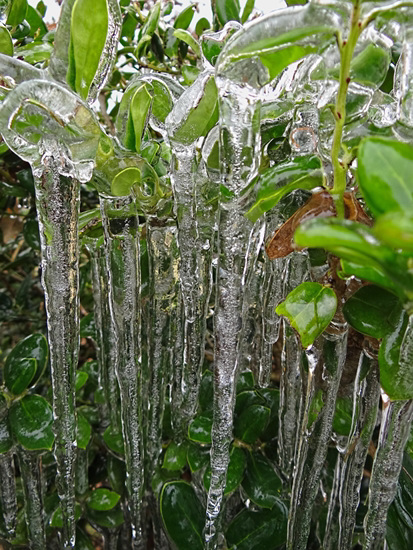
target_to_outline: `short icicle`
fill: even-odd
[[[131,516],[133,548],[137,550],[143,547],[141,515],[141,504],[143,488],[142,427],[141,378],[140,317],[139,297],[140,291],[140,273],[138,223],[135,203],[133,197],[109,197],[101,196],[100,198],[109,280],[110,310],[115,328],[116,361],[116,372],[120,390],[122,430],[125,450],[125,461],[128,474],[127,479],[128,503]]]
[[[311,365],[312,358],[310,358],[308,372],[308,385],[307,394],[311,395],[310,399],[306,395],[306,405],[304,411],[297,457],[297,463],[294,475],[289,518],[287,545],[287,550],[305,550],[310,530],[313,505],[318,491],[321,472],[326,456],[331,434],[337,394],[346,357],[348,329],[346,323],[333,320],[329,330],[324,333],[320,342],[324,359],[324,364]],[[313,401],[321,391],[323,406],[316,419],[310,424],[309,412]],[[323,367],[321,388],[316,384],[314,378],[316,369]]]
[[[343,460],[343,467],[340,486],[339,545],[339,550],[345,550],[351,547],[356,520],[356,514],[360,498],[360,488],[366,459],[372,435],[376,424],[380,397],[380,387],[378,373],[377,359],[372,358],[363,351],[360,358],[354,389],[353,412],[352,427]],[[367,376],[363,378],[366,362],[370,363]]]
[[[368,511],[364,521],[365,535],[365,543],[362,550],[378,550],[382,547],[386,531],[386,522],[388,509],[396,494],[398,480],[402,465],[404,447],[408,439],[413,418],[413,400],[401,401],[391,401],[387,395],[382,391],[382,417],[378,445],[373,465],[369,489],[369,502]]]
[[[258,93],[250,86],[239,86],[223,77],[217,79],[220,98],[220,107],[221,187],[227,189],[230,197],[221,194],[219,211],[218,232],[218,257],[215,320],[215,345],[214,392],[211,461],[211,480],[207,503],[205,533],[206,550],[213,550],[219,545],[220,527],[227,470],[229,462],[229,448],[232,438],[232,431],[236,383],[239,365],[240,337],[242,326],[243,301],[246,277],[248,272],[248,260],[253,264],[253,259],[249,254],[249,241],[254,230],[253,225],[246,217],[245,213],[254,199],[254,190],[245,191],[256,174],[260,155],[259,120],[260,105]]]
[[[10,538],[14,538],[17,520],[17,505],[16,490],[15,477],[14,456],[12,451],[4,454],[0,454],[0,499],[3,518],[6,529],[10,537]]]
[[[21,449],[18,450],[18,459],[22,481],[25,504],[25,514],[31,550],[44,550],[46,547],[46,537],[44,517],[44,506],[42,493],[41,458],[39,454]]]

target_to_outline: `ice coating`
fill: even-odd
[[[22,483],[25,500],[25,514],[31,550],[44,550],[46,547],[46,537],[44,515],[44,506],[42,493],[43,489],[41,463],[41,458],[35,453],[21,449],[18,453],[19,466],[22,479]]]
[[[109,276],[109,294],[110,312],[115,330],[116,361],[115,366],[120,391],[121,405],[121,421],[127,471],[127,479],[128,505],[131,516],[133,549],[139,550],[143,547],[141,505],[143,491],[142,416],[140,321],[139,297],[140,289],[140,273],[138,227],[138,220],[134,200],[130,196],[114,198],[101,196],[100,200],[105,242],[105,254]]]
[[[5,526],[10,538],[14,538],[17,520],[17,506],[16,491],[15,476],[14,457],[12,452],[0,454],[0,496],[3,519]]]

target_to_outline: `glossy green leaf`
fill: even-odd
[[[28,63],[33,64],[49,60],[51,55],[53,51],[53,45],[48,42],[39,42],[35,41],[30,43],[16,49],[15,54],[20,57],[24,59]]]
[[[216,0],[215,5],[216,12],[218,19],[223,27],[228,21],[240,21],[240,7],[239,0]]]
[[[54,438],[52,429],[53,417],[51,406],[43,397],[36,395],[28,395],[13,404],[9,412],[10,427],[16,440],[27,450],[51,450],[53,446]]]
[[[251,452],[248,454],[247,467],[244,479],[242,483],[243,488],[252,502],[261,507],[271,509],[275,504],[279,502],[279,497],[282,486],[281,480],[268,460],[261,452]]]
[[[105,442],[109,449],[119,454],[124,455],[124,447],[122,434],[120,430],[110,424],[103,434],[103,438]]]
[[[307,429],[310,430],[310,429],[316,421],[325,404],[323,392],[320,388],[313,396],[311,402],[308,416]]]
[[[35,359],[37,362],[37,368],[36,373],[32,381],[32,385],[37,381],[45,369],[48,359],[48,346],[46,338],[41,334],[35,333],[18,342],[18,343],[9,354],[6,360],[4,369],[7,371],[13,370],[13,365],[22,359],[31,358]]]
[[[196,417],[189,425],[188,432],[188,436],[190,440],[201,443],[210,444],[211,442],[212,416],[201,415]]]
[[[238,447],[232,446],[230,453],[230,459],[227,472],[225,489],[223,495],[227,495],[233,492],[241,483],[243,478],[246,465],[246,459],[245,452]],[[205,472],[203,479],[205,489],[208,491],[210,487],[211,475],[211,470],[209,466]]]
[[[12,2],[9,2],[9,9],[7,17],[7,24],[14,27],[23,22],[26,16],[27,11],[28,7],[28,3],[27,0],[12,0]]]
[[[348,323],[354,328],[360,332],[379,339],[383,337],[394,330],[394,326],[391,323],[391,319],[400,315],[402,309],[402,305],[400,301],[394,294],[374,285],[366,285],[361,288],[349,298],[343,307],[343,313]]]
[[[231,522],[225,534],[229,550],[274,550],[285,543],[287,535],[287,527],[288,511],[285,505],[278,499],[271,510],[265,510],[253,511],[246,509],[242,510]]]
[[[172,441],[169,445],[166,451],[163,462],[162,467],[168,470],[173,471],[177,471],[182,469],[186,466],[187,447],[185,442],[181,443],[176,443]]]
[[[184,65],[182,68],[182,74],[185,84],[189,86],[193,84],[199,75],[200,73],[200,69],[191,65]]]
[[[177,16],[174,23],[174,28],[178,29],[182,29],[186,30],[189,26],[192,21],[196,7],[194,4],[189,6],[188,6],[181,11],[180,12]]]
[[[333,431],[338,434],[344,436],[349,436],[351,430],[352,422],[353,404],[352,400],[346,397],[338,397],[336,402],[336,406],[335,413],[333,419]]]
[[[38,39],[42,38],[48,31],[47,27],[45,23],[42,18],[42,16],[38,9],[39,5],[38,3],[36,9],[29,5],[27,11],[26,16],[26,20],[28,24],[29,22],[30,28],[30,36],[34,38],[36,36],[37,40]]]
[[[141,182],[141,171],[136,167],[129,167],[120,171],[114,178],[111,185],[111,189],[112,193],[116,196],[125,196],[129,195],[133,186]]]
[[[408,215],[404,215],[399,212],[390,212],[379,217],[375,224],[373,229],[374,233],[379,240],[385,244],[395,249],[401,249],[404,251],[413,252],[413,218],[412,214]]]
[[[152,36],[158,27],[160,15],[161,6],[161,2],[158,1],[151,9],[143,27],[140,32],[140,37],[145,35]]]
[[[84,371],[78,370],[77,372],[76,370],[76,375],[75,386],[76,392],[80,391],[80,390],[86,383],[89,377],[88,373]]]
[[[35,250],[40,250],[40,241],[39,228],[37,220],[33,219],[28,219],[25,223],[23,229],[23,235],[25,240],[29,246]]]
[[[279,388],[260,388],[259,392],[261,396],[265,399],[265,404],[269,407],[271,412],[270,417],[269,423],[267,427],[261,437],[261,440],[265,441],[269,441],[274,438],[278,437],[279,419],[280,393]]]
[[[258,404],[254,404],[245,409],[237,418],[234,425],[234,433],[236,437],[246,443],[251,444],[255,442],[259,438],[266,428],[268,424],[271,412],[269,408]]]
[[[357,175],[361,190],[368,206],[376,217],[387,212],[396,210],[403,212],[413,211],[413,146],[402,142],[375,137],[368,137],[361,142],[358,153],[358,168]]]
[[[245,390],[253,388],[255,383],[254,378],[252,371],[248,370],[240,373],[237,381],[236,392],[237,394]]]
[[[337,306],[337,299],[333,290],[318,283],[307,282],[301,284],[295,289],[289,293],[285,301],[278,305],[276,309],[277,314],[286,316],[295,330],[299,333],[302,345],[305,348],[313,344],[314,340],[325,330],[334,316]]]
[[[12,38],[7,28],[0,24],[0,53],[10,56],[13,56],[13,52],[14,50],[13,45]]]
[[[10,429],[8,418],[6,415],[5,417],[0,419],[0,454],[6,453],[11,449],[13,445],[13,441]]]
[[[92,429],[90,424],[88,420],[82,414],[78,412],[77,415],[76,438],[77,443],[77,447],[81,449],[86,449],[91,437]]]
[[[106,467],[110,483],[113,490],[121,495],[125,492],[126,486],[125,482],[126,478],[126,467],[125,462],[119,459],[111,454],[108,454],[106,463]]]
[[[253,223],[266,212],[272,209],[285,196],[296,189],[312,189],[323,185],[323,175],[321,162],[319,157],[312,155],[296,157],[295,159],[280,163],[265,170],[260,176],[257,199],[246,215]]]
[[[191,470],[191,472],[195,472],[206,466],[209,463],[210,451],[209,447],[207,447],[192,443],[189,443],[187,453],[187,460]]]
[[[95,548],[91,541],[84,531],[77,526],[76,531],[76,550],[95,550]]]
[[[253,10],[255,5],[255,0],[247,0],[247,1],[244,7],[241,18],[241,23],[243,24],[247,21]]]
[[[203,374],[201,379],[199,401],[200,411],[204,413],[207,411],[212,411],[213,399],[213,374],[210,370],[206,370]]]
[[[52,516],[50,521],[50,525],[51,527],[62,528],[63,526],[63,522],[62,511],[60,506],[58,506],[58,507],[54,512]],[[75,517],[76,521],[80,519],[82,515],[82,510],[81,506],[77,501],[75,504]]]
[[[190,32],[182,29],[176,29],[174,32],[174,36],[180,40],[181,40],[187,44],[192,49],[195,54],[199,57],[201,56],[201,51],[200,46],[196,39],[194,38]]]
[[[198,37],[200,37],[204,32],[205,31],[210,29],[211,27],[210,22],[204,17],[203,17],[198,20],[196,24],[195,31]]]
[[[4,379],[6,386],[11,393],[15,395],[19,395],[27,389],[34,377],[37,369],[37,361],[33,358],[26,358],[24,359],[16,360],[7,363],[4,369]]]
[[[141,145],[141,140],[145,129],[150,107],[151,107],[152,97],[150,92],[151,88],[147,83],[144,83],[137,88],[130,102],[129,109],[129,115],[126,132],[126,135],[124,139],[125,146],[131,150],[139,152]]]
[[[164,485],[160,499],[160,507],[163,523],[169,538],[170,538],[178,550],[203,550],[204,547],[202,534],[205,520],[205,511],[192,486],[183,481],[172,481]]]
[[[266,401],[262,396],[259,391],[250,388],[237,392],[235,407],[235,414],[237,418],[240,415],[249,407],[256,404],[263,405],[267,405]]]
[[[101,527],[104,527],[110,529],[115,529],[121,526],[124,522],[124,517],[121,508],[118,506],[110,510],[104,511],[100,511],[88,508],[87,513],[87,517],[92,523],[96,524]]]
[[[108,29],[108,13],[107,0],[76,0],[73,6],[71,18],[71,24],[69,58],[68,81],[71,86],[83,99],[87,99],[90,87],[92,83],[98,68],[100,59],[105,46]]]
[[[80,338],[90,338],[96,341],[96,327],[94,317],[94,313],[90,313],[80,319]]]
[[[381,269],[373,267],[367,267],[343,260],[341,262],[341,270],[338,271],[338,275],[343,278],[349,277],[353,275],[362,280],[368,281],[381,287],[392,291],[398,294],[398,287],[393,283],[391,279],[387,277]]]
[[[107,511],[113,509],[120,500],[120,495],[113,491],[103,488],[99,488],[92,491],[88,496],[86,501],[88,508],[99,511]]]
[[[413,355],[412,337],[411,330],[409,330],[409,318],[406,312],[402,311],[398,318],[394,319],[395,328],[392,332],[385,335],[380,346],[379,355],[380,385],[383,389],[392,400],[405,400],[413,398],[413,372],[411,359]]]

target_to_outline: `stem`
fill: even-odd
[[[362,1],[358,0],[354,5],[351,18],[350,30],[347,42],[342,40],[340,35],[338,41],[341,57],[339,83],[339,88],[334,112],[336,121],[331,155],[334,173],[334,185],[330,193],[336,196],[335,200],[338,218],[344,218],[344,208],[343,197],[346,187],[346,176],[348,165],[339,158],[342,145],[342,137],[344,125],[346,117],[346,101],[347,93],[350,81],[350,66],[356,44],[361,32],[361,23],[359,23],[361,2]]]

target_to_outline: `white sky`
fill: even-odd
[[[273,10],[285,6],[284,0],[255,0],[255,8],[265,13],[267,13]],[[48,22],[54,18],[57,22],[60,12],[60,7],[55,0],[43,0],[47,7],[46,18]],[[210,20],[211,17],[210,2],[205,0],[199,2],[200,14],[195,16],[194,21],[203,16],[208,18]],[[190,0],[182,0],[182,7],[177,7],[179,11],[185,6],[193,2]],[[28,0],[30,5],[36,7],[38,0]],[[242,7],[246,4],[246,0],[239,0]]]

